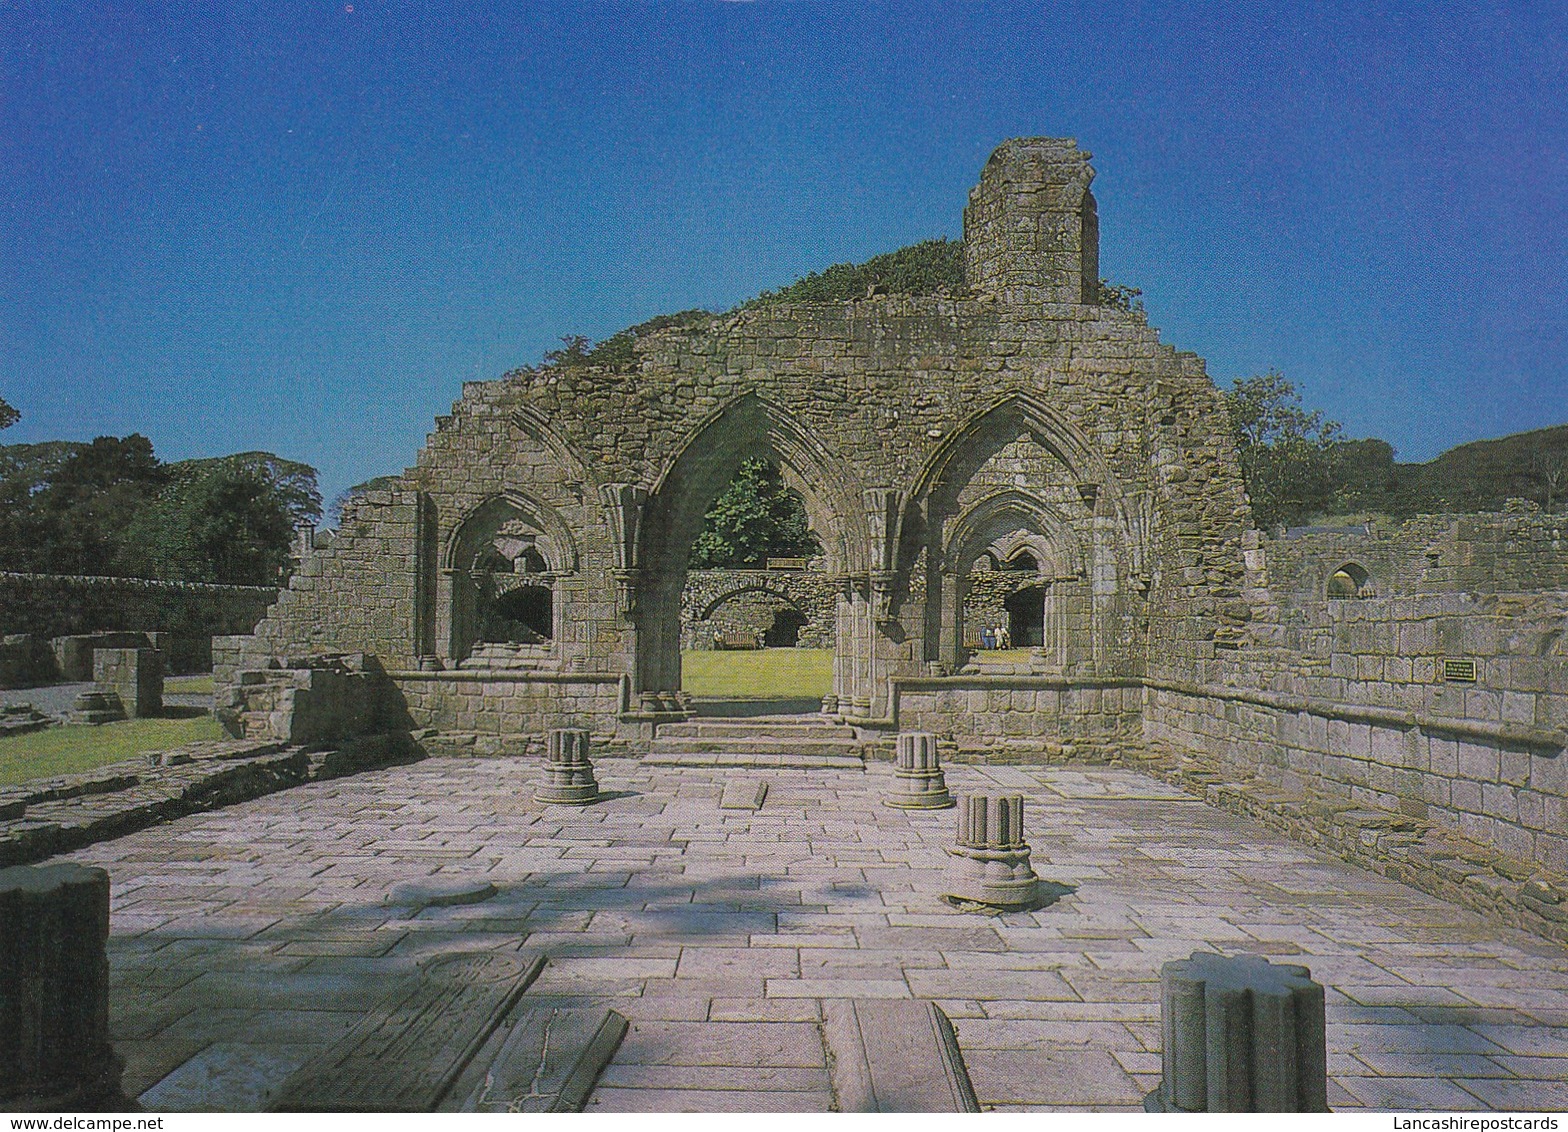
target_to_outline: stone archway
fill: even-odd
[[[866,554],[869,537],[865,506],[843,465],[788,413],[760,397],[748,393],[711,416],[690,435],[663,472],[643,507],[638,534],[641,546],[636,609],[636,690],[671,691],[681,688],[681,608],[691,546],[702,529],[705,513],[747,457],[762,455],[776,463],[786,484],[802,498],[813,534],[822,546],[826,571],[844,580],[836,618],[834,684],[845,701],[870,703],[873,674],[862,660],[873,652],[869,586]]]

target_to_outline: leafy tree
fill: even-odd
[[[48,482],[32,485],[31,498],[37,540],[32,549],[31,569],[63,574],[102,574],[110,571],[127,528],[139,511],[148,506],[169,479],[166,470],[155,457],[151,441],[137,433],[123,438],[99,437],[75,450],[58,465]]]
[[[691,568],[755,568],[765,566],[767,557],[802,557],[820,554],[801,500],[784,483],[777,466],[762,456],[744,459],[733,480],[715,500],[705,515],[704,527],[693,546],[690,558]]]
[[[1340,428],[1337,422],[1324,420],[1322,412],[1305,410],[1293,385],[1276,371],[1234,380],[1232,389],[1223,393],[1235,438],[1241,469],[1259,526],[1294,525],[1329,506],[1335,498],[1332,453]]]
[[[153,503],[138,513],[117,556],[115,565],[126,573],[169,580],[200,581],[245,585],[275,585],[290,562],[290,545],[295,528],[320,518],[320,496],[313,467],[259,451],[230,456],[186,461],[169,466],[169,483]]]
[[[21,413],[0,397],[0,430],[9,427],[18,421]]]

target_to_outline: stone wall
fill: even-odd
[[[1151,676],[1144,710],[1146,738],[1169,749],[1202,751],[1222,775],[1266,788],[1430,821],[1544,869],[1568,874],[1568,776],[1563,759],[1568,730],[1568,591],[1506,592],[1524,574],[1555,582],[1563,562],[1557,523],[1540,516],[1427,517],[1394,531],[1369,535],[1327,534],[1253,543],[1248,553],[1252,583],[1280,600],[1255,626],[1249,646],[1200,666],[1187,680]],[[1362,566],[1372,578],[1359,597],[1326,597],[1326,578],[1348,562]]]
[[[468,386],[393,489],[365,496],[331,546],[314,551],[250,642],[237,669],[277,657],[346,650],[371,651],[391,670],[451,669],[477,658],[487,671],[513,667],[484,633],[484,603],[523,574],[550,591],[553,624],[517,663],[542,671],[624,674],[636,695],[678,690],[687,557],[706,510],[748,456],[768,456],[802,499],[837,590],[833,611],[834,697],[846,719],[864,727],[890,726],[894,680],[967,662],[962,593],[972,564],[983,554],[1027,545],[1050,582],[1044,669],[1072,679],[1134,678],[1154,663],[1183,674],[1243,639],[1256,610],[1245,594],[1241,540],[1248,513],[1221,401],[1199,358],[1164,345],[1141,313],[1097,305],[1097,224],[1086,154],[1061,139],[1021,139],[999,146],[965,212],[969,295],[875,296],[844,303],[773,303],[641,337],[629,367],[543,367]]]
[[[252,632],[278,591],[266,588],[166,582],[129,578],[0,573],[0,632],[8,635],[28,633],[45,639],[108,630],[165,634],[166,671],[178,673],[206,670],[210,662],[211,637]]]
[[[1328,576],[1348,563],[1367,572],[1372,593],[1378,596],[1457,593],[1502,593],[1568,589],[1568,516],[1529,512],[1419,516],[1398,525],[1379,525],[1363,530],[1297,534],[1260,543],[1267,557],[1271,590],[1281,602],[1290,605],[1326,598]]]
[[[953,740],[959,758],[991,762],[1021,761],[1034,762],[1053,757],[1104,760],[1120,757],[1128,748],[1141,746],[1142,698],[1141,682],[1135,679],[1077,681],[1050,677],[959,676],[942,678],[901,678],[895,681],[896,726],[902,731],[928,731]]]
[[[435,728],[445,732],[474,733],[495,736],[541,736],[554,727],[579,727],[613,735],[616,715],[628,710],[629,680],[617,674],[503,674],[479,672],[399,672],[388,675],[414,725]]]
[[[841,584],[819,570],[695,570],[688,573],[682,600],[682,648],[698,650],[715,648],[715,636],[764,637],[772,627],[779,612],[790,611],[803,619],[796,646],[804,648],[833,648],[836,608]]]

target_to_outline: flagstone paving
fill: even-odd
[[[126,1089],[151,1107],[242,1108],[260,1105],[288,1073],[321,1052],[425,957],[458,950],[541,951],[551,960],[525,1000],[539,1005],[610,1004],[633,1024],[588,1102],[593,1110],[825,1110],[834,1106],[820,1024],[825,998],[915,997],[936,1000],[953,1020],[981,1104],[998,1109],[1135,1109],[1159,1081],[1159,965],[1199,948],[1262,954],[1304,964],[1327,989],[1330,1103],[1334,1108],[1568,1109],[1568,951],[1308,849],[1129,770],[949,766],[953,793],[1022,789],[1037,872],[1072,891],[1041,911],[993,916],[961,912],[939,900],[955,815],[882,806],[891,771],[658,768],[609,757],[595,763],[607,800],[583,809],[534,803],[534,761],[438,760],[305,786],[82,850],[71,858],[107,867],[113,881],[111,1032],[127,1064]],[[479,903],[413,908],[385,903],[393,886],[416,880],[491,882],[497,894]],[[768,782],[760,811],[720,808],[726,782]]]

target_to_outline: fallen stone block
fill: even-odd
[[[935,1003],[909,1000],[833,1000],[827,1003],[824,1030],[830,1052],[833,1086],[843,1112],[977,1112],[981,1111],[949,1018]]]
[[[419,981],[397,988],[339,1041],[288,1080],[272,1107],[272,1111],[315,1112],[433,1112],[445,1101],[452,1087],[544,966],[543,956],[466,953],[441,957],[426,964]]]

